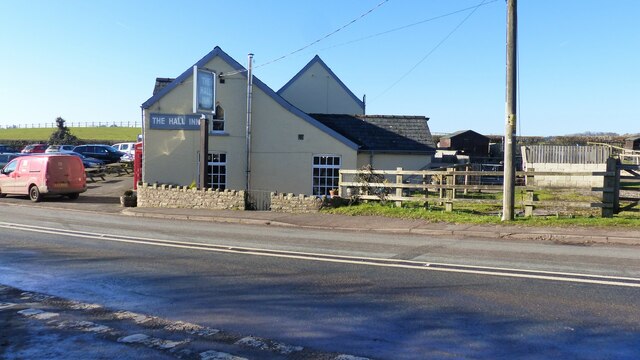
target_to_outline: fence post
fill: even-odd
[[[395,193],[396,197],[402,197],[403,188],[400,186],[402,186],[403,176],[401,173],[397,173],[396,176],[396,188]],[[401,207],[402,205],[402,201],[398,199],[395,203],[396,208],[397,207]],[[397,167],[397,172],[402,172],[404,168],[400,167]]]
[[[454,199],[455,197],[455,189],[454,187],[450,188],[448,186],[451,185],[455,186],[455,174],[452,173],[455,172],[455,168],[452,170],[448,170],[447,173],[446,181],[447,185],[447,190],[446,191],[448,200],[449,199]]]
[[[446,192],[445,209],[446,212],[451,212],[453,209],[453,204],[452,199],[456,198],[455,197],[456,191],[454,187],[450,188],[448,187],[451,186],[455,186],[455,168],[452,169],[454,170],[447,170],[446,182],[447,186]]]
[[[464,183],[465,187],[463,191],[463,194],[466,195],[468,194],[468,188],[465,186],[468,186],[468,182],[469,176],[468,174],[465,174],[464,179]],[[465,172],[471,171],[470,170],[470,165],[467,164],[465,167]]]
[[[343,193],[342,188],[343,178],[343,174],[341,170],[339,170],[338,183],[338,196],[341,197],[342,197]]]
[[[535,199],[534,194],[534,190],[528,188],[526,189],[525,208],[525,217],[532,217],[535,208],[534,203]],[[528,186],[533,186],[534,182],[534,175],[529,173],[529,171],[533,173],[535,169],[531,168],[527,168],[527,173],[525,179],[525,186],[530,187]]]
[[[602,204],[601,215],[602,217],[611,218],[617,210],[616,203],[618,202],[619,194],[619,183],[616,184],[618,176],[617,161],[613,158],[608,158],[606,164],[606,170],[607,174],[604,176],[603,183]],[[609,173],[613,173],[613,175],[609,175]]]

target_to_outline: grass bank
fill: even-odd
[[[70,132],[84,142],[91,141],[114,142],[131,142],[136,141],[138,135],[141,131],[141,128],[114,127],[79,127],[73,128],[69,127]],[[0,129],[0,143],[7,142],[18,141],[47,142],[53,132],[56,131],[56,128],[31,128],[29,129]]]

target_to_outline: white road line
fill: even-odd
[[[0,222],[0,228],[50,234],[115,242],[147,245],[225,253],[229,253],[315,261],[385,267],[472,274],[557,281],[628,287],[640,287],[640,278],[610,276],[546,271],[453,264],[388,259],[301,252],[243,247],[228,245],[178,241],[97,233],[53,228],[14,223]]]

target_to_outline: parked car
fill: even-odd
[[[10,153],[0,153],[0,169],[13,159],[19,156],[20,156],[20,154]]]
[[[87,168],[99,167],[104,165],[105,163],[104,161],[91,157],[86,156],[82,154],[75,152],[68,152],[64,154],[66,154],[80,157],[82,159],[83,165]]]
[[[48,147],[48,145],[46,144],[31,144],[26,146],[22,149],[21,153],[44,153]]]
[[[51,145],[46,149],[45,153],[65,153],[72,152],[75,147],[75,145]]]
[[[19,152],[17,149],[12,146],[1,144],[0,145],[0,153],[15,153]]]
[[[8,194],[23,195],[28,195],[31,200],[35,202],[41,201],[44,195],[65,195],[71,199],[77,199],[80,193],[87,191],[85,169],[79,157],[67,155],[40,154],[28,156],[20,156],[10,161],[0,172],[0,197],[4,197]]]
[[[106,164],[118,162],[124,153],[108,145],[100,144],[89,144],[85,145],[80,145],[75,147],[73,151],[82,154],[86,156],[95,158],[101,160],[103,160]]]
[[[135,151],[134,147],[135,143],[133,142],[128,142],[126,143],[119,143],[112,145],[114,148],[118,150],[128,154],[133,158]]]

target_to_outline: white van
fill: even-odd
[[[135,148],[134,147],[135,143],[133,142],[129,142],[125,143],[118,143],[111,146],[113,147],[120,151],[130,155],[133,158],[135,152]]]

